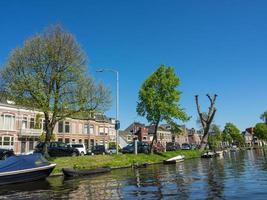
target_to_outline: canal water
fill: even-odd
[[[152,165],[146,168],[140,169],[125,169],[115,170],[108,174],[67,180],[62,177],[58,177],[50,178],[44,181],[0,187],[0,199],[45,199],[109,199],[204,199],[267,199],[267,150],[256,150],[233,152],[226,154],[224,158],[204,159],[191,159],[175,165]]]

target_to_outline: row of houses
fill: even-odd
[[[248,128],[243,132],[242,133],[244,137],[245,141],[245,145],[248,146],[254,146],[252,145],[262,146],[266,145],[266,141],[258,139],[254,134],[254,129],[255,128],[251,127],[249,128]]]
[[[29,109],[16,105],[12,102],[2,98],[0,98],[0,148],[4,148],[13,149],[17,153],[22,153],[32,151],[36,145],[40,141],[40,137],[44,132],[44,120],[42,112],[33,109]],[[67,143],[84,143],[88,149],[96,145],[103,145],[108,146],[109,142],[116,142],[115,119],[102,115],[98,114],[93,117],[84,118],[84,117],[67,118],[63,121],[58,122],[55,127],[54,132],[56,141],[61,141]],[[182,125],[180,127],[180,132],[178,133],[173,132],[171,126],[167,124],[161,124],[157,130],[157,142],[159,142],[165,146],[167,142],[176,142],[180,144],[186,143],[198,145],[200,144],[202,136],[202,132],[194,129],[195,128],[189,129]],[[134,122],[128,126],[125,130],[119,132],[120,142],[122,138],[125,142],[125,144],[132,142],[136,138],[141,141],[148,142],[152,142],[155,126],[148,126],[138,122]],[[258,140],[254,135],[253,128],[248,128],[243,133],[246,145],[251,146],[255,144],[260,145],[265,145],[265,141]]]
[[[166,146],[166,143],[171,142],[176,142],[180,144],[181,145],[184,143],[199,145],[201,141],[202,133],[199,131],[194,130],[196,129],[188,129],[184,126],[186,125],[182,125],[181,124],[179,133],[175,133],[170,125],[166,124],[163,124],[158,127],[157,132],[157,142],[159,142],[165,146]],[[124,131],[120,131],[120,135],[123,137],[129,142],[133,141],[134,138],[136,138],[140,141],[148,142],[149,143],[152,141],[154,132],[155,132],[155,126],[151,125],[147,126],[144,124],[137,122],[130,124]]]
[[[16,105],[12,102],[2,98],[0,101],[0,148],[4,148],[13,149],[15,153],[22,153],[31,151],[40,140],[40,136],[44,133],[44,120],[42,112],[37,110],[29,109]],[[107,146],[109,142],[115,142],[116,131],[115,130],[115,120],[99,114],[94,116],[93,118],[67,118],[63,121],[58,122],[55,127],[54,132],[56,141],[61,141],[67,143],[84,143],[89,148],[95,145],[99,144]],[[37,120],[38,116],[40,119]]]
[[[37,110],[25,108],[14,104],[14,102],[1,98],[0,99],[0,148],[4,148],[13,149],[15,153],[22,153],[32,151],[36,145],[40,140],[41,135],[44,133],[44,122],[43,113]],[[79,117],[66,118],[64,121],[59,121],[56,125],[54,129],[55,140],[67,143],[84,143],[88,149],[96,145],[103,145],[108,146],[109,142],[116,142],[115,119],[106,117],[107,116],[99,114],[89,118]],[[201,140],[201,135],[193,129],[188,129],[184,126],[181,126],[182,133],[178,134],[174,134],[171,130],[171,126],[164,124],[166,125],[160,125],[157,131],[158,142],[166,145],[167,142],[177,142],[180,144],[184,143],[199,144]],[[140,123],[135,122],[130,125],[124,131],[120,131],[120,138],[123,138],[127,143],[132,142],[134,138],[138,138],[140,141],[151,142],[153,137],[152,134],[155,128],[154,126],[146,126]]]

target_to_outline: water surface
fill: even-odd
[[[174,165],[152,165],[146,168],[140,169],[127,169],[113,170],[111,173],[100,175],[67,180],[62,177],[49,178],[45,181],[13,185],[4,187],[0,187],[0,199],[91,199],[267,199],[267,151],[263,150],[253,150],[249,151],[229,152],[224,158],[208,159],[193,159]]]

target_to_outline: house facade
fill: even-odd
[[[157,130],[157,142],[159,142],[164,146],[166,146],[166,143],[171,142],[173,141],[172,136],[171,128],[168,124],[168,126],[164,125],[160,125]],[[155,131],[155,126],[153,125],[149,126],[147,126],[149,136],[149,140],[152,141],[153,139],[153,135]]]
[[[144,126],[146,125],[138,122],[134,122],[128,126],[124,131],[126,134],[127,132],[128,137],[132,142],[134,138],[136,138],[140,141],[147,142],[149,142],[148,130],[146,126]],[[130,136],[132,137],[129,137]]]
[[[24,108],[16,105],[10,101],[0,101],[0,148],[13,149],[15,153],[22,153],[32,151],[36,145],[40,141],[40,137],[44,130],[44,120],[41,112]],[[55,140],[67,143],[84,143],[89,148],[95,145],[100,144],[107,146],[110,141],[115,142],[116,133],[115,128],[115,120],[102,115],[97,115],[91,119],[86,119],[68,118],[63,121],[58,122],[54,128]]]

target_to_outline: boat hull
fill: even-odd
[[[88,175],[93,175],[103,173],[109,172],[112,170],[109,168],[102,168],[87,170],[76,170],[68,168],[63,168],[62,171],[64,175],[64,176],[69,177],[74,177]]]
[[[10,172],[0,173],[0,185],[4,185],[17,183],[28,182],[45,179],[47,177],[50,175],[56,165],[55,164],[51,164],[48,166],[30,169],[28,170],[21,170]]]

